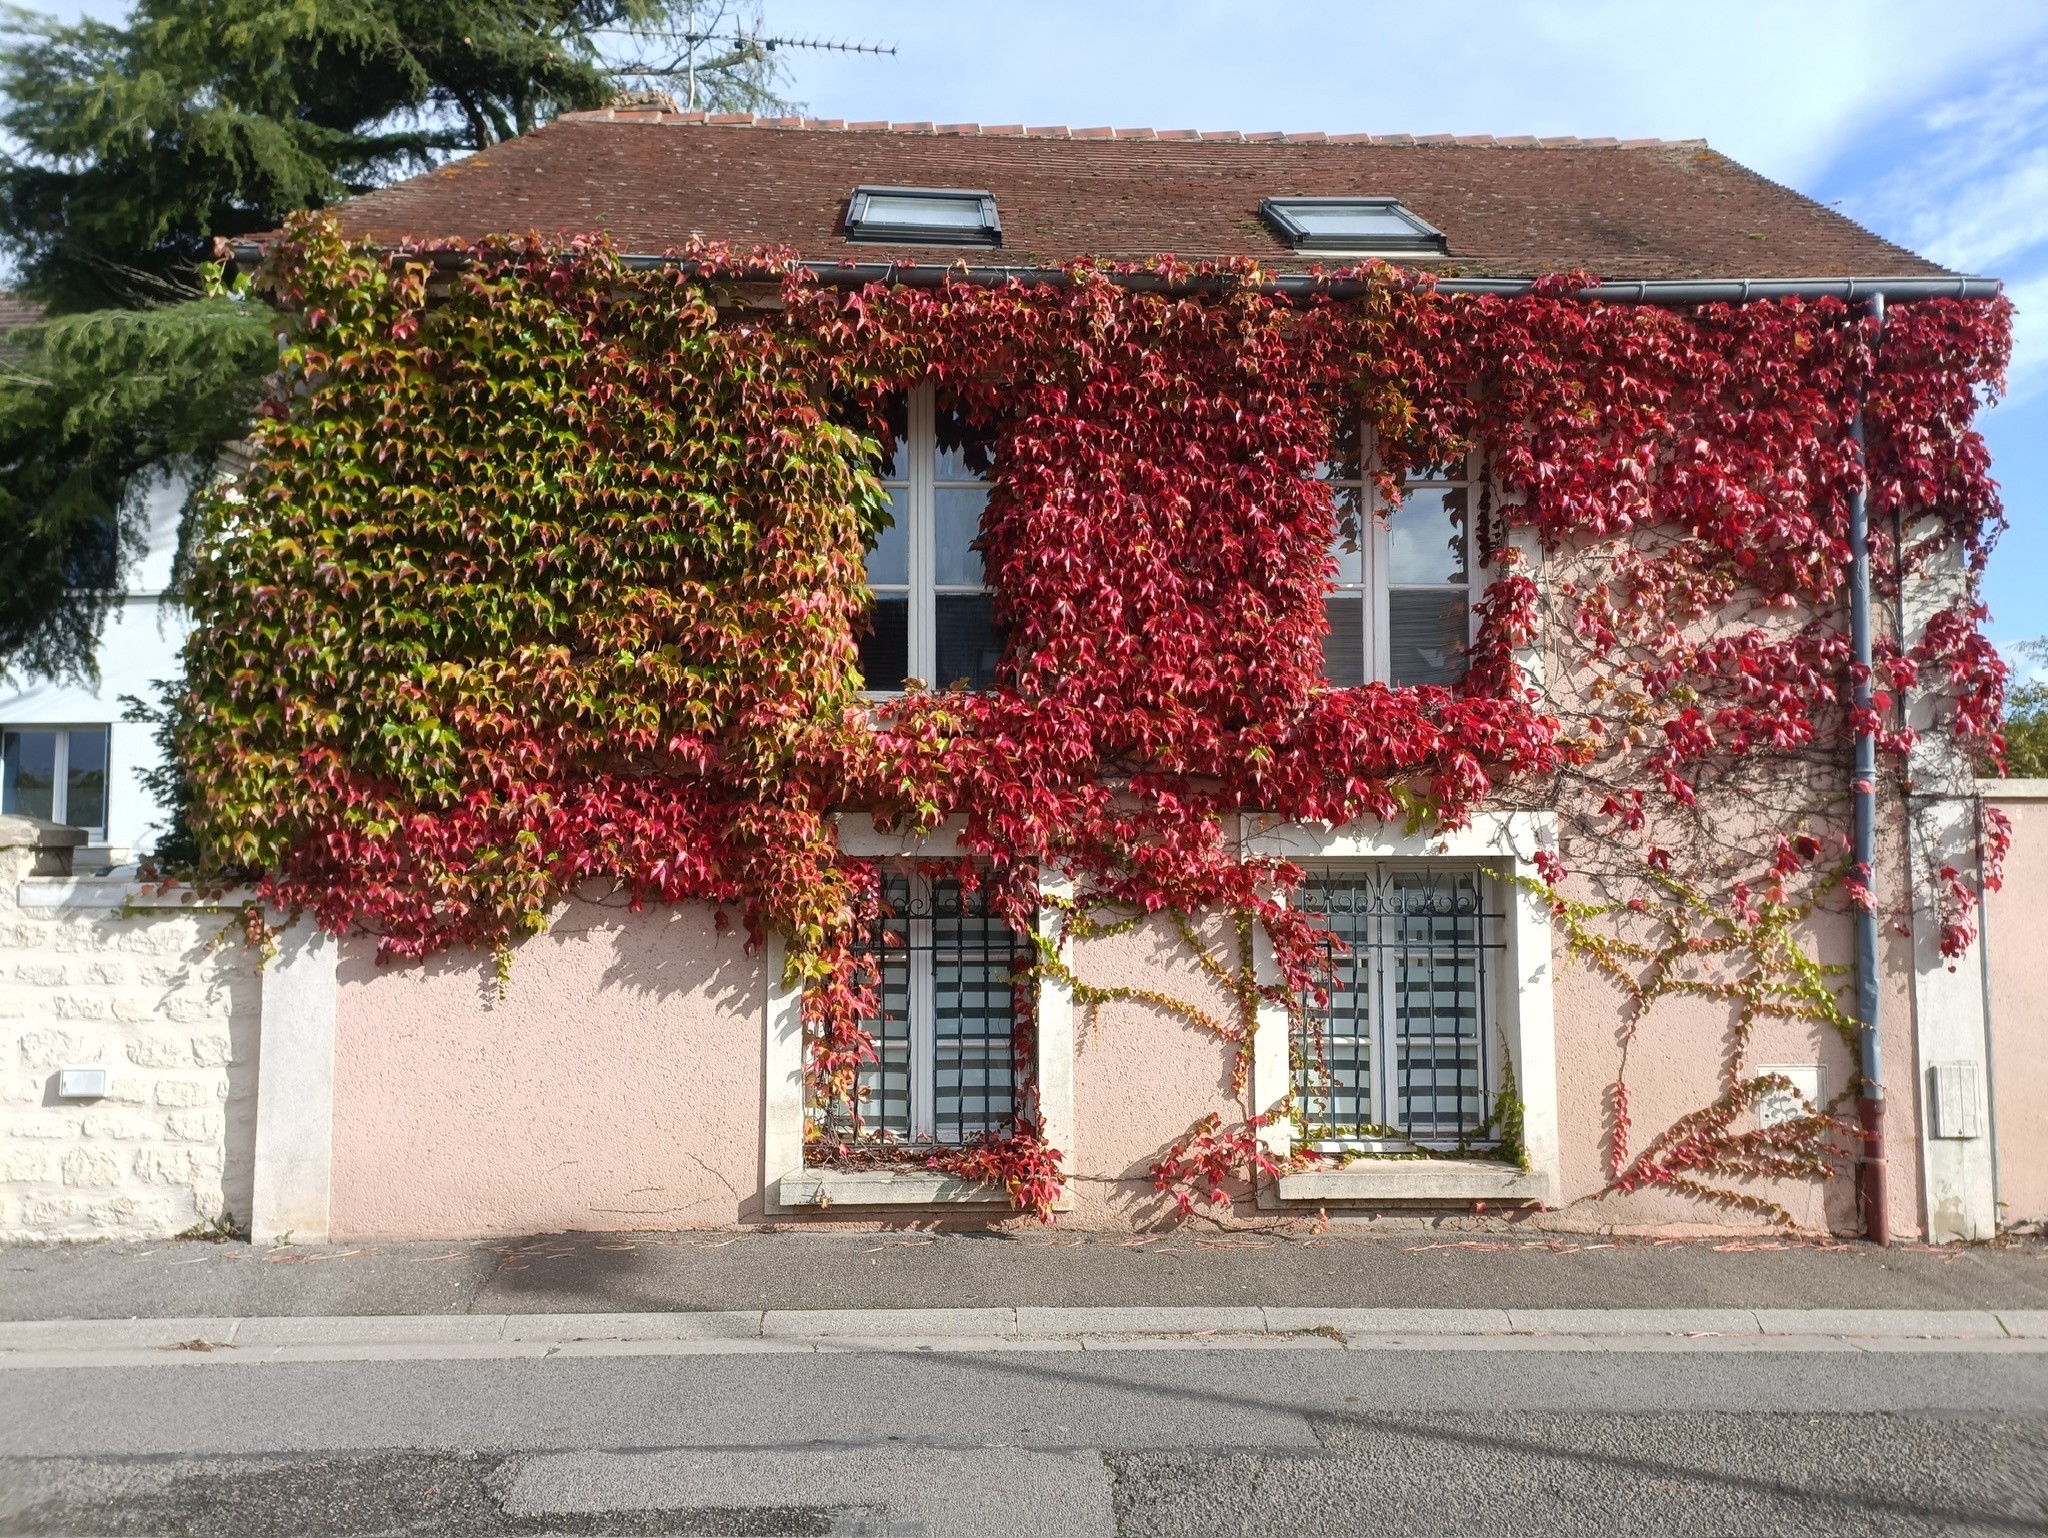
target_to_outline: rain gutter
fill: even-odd
[[[1852,304],[1882,299],[1893,303],[1940,298],[1988,301],[2003,292],[2001,280],[1979,276],[1936,277],[1771,278],[1604,281],[1571,291],[1571,297],[1586,301],[1629,304],[1744,303],[1757,300],[1835,298]],[[813,259],[801,263],[816,281],[832,287],[862,287],[872,283],[931,288],[951,282],[992,288],[1010,283],[1064,287],[1071,281],[1065,270],[1035,266],[885,262],[837,262]],[[1105,273],[1110,282],[1133,291],[1196,294],[1240,290],[1243,282],[1228,274],[1173,276],[1152,272]],[[1263,275],[1256,288],[1285,296],[1359,297],[1385,284],[1301,273]],[[1537,281],[1527,278],[1476,278],[1438,277],[1433,286],[1438,293],[1523,297],[1534,291]],[[628,254],[620,260],[633,271],[672,268],[694,271],[699,264],[684,257]],[[232,247],[237,266],[252,266],[264,254],[261,242],[238,242]],[[453,268],[468,264],[467,251],[450,250],[422,253],[435,266]]]

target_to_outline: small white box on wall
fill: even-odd
[[[79,1100],[103,1098],[108,1091],[108,1074],[105,1068],[64,1068],[57,1072],[56,1097],[61,1100]]]
[[[1929,1135],[1939,1139],[1969,1139],[1981,1136],[1981,1116],[1980,1067],[1974,1060],[1935,1062],[1929,1066]]]
[[[1817,1064],[1763,1064],[1755,1070],[1757,1076],[1774,1075],[1788,1080],[1794,1091],[1774,1090],[1759,1097],[1755,1107],[1759,1125],[1766,1128],[1799,1119],[1822,1109],[1825,1104],[1825,1068]]]

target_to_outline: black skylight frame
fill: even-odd
[[[1001,247],[1002,230],[994,196],[986,191],[960,189],[860,185],[853,190],[845,222],[847,239],[856,242],[950,246]],[[941,227],[890,219],[884,210],[871,210],[871,201],[882,198],[915,199],[970,210],[976,223]]]
[[[1286,197],[1262,199],[1260,210],[1262,217],[1299,253],[1387,255],[1448,255],[1448,238],[1393,197],[1338,197]],[[1407,233],[1360,235],[1344,235],[1313,231],[1292,215],[1292,210],[1333,212],[1350,207],[1391,216],[1407,227]]]

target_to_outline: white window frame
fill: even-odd
[[[111,724],[96,722],[61,724],[25,721],[0,723],[0,733],[49,732],[55,734],[53,762],[52,821],[60,825],[81,827],[94,843],[105,843],[112,790],[112,758],[113,736]],[[102,820],[96,825],[71,824],[68,820],[69,747],[71,734],[80,731],[100,732],[106,741],[106,753],[103,765]]]
[[[956,1206],[1010,1207],[1007,1192],[912,1167],[844,1171],[803,1166],[807,1054],[801,1018],[801,980],[789,978],[787,950],[781,939],[772,938],[763,949],[768,985],[764,1027],[763,1192],[766,1213],[782,1215],[865,1207]],[[1071,989],[1055,978],[1040,976],[1035,1003],[1036,1044],[1031,1088],[1043,1141],[1061,1152],[1064,1172],[1071,1178],[1075,1148],[1074,1098],[1075,1014]],[[920,860],[957,860],[965,854],[958,841],[966,820],[955,816],[922,838],[877,831],[866,813],[848,813],[839,819],[838,837],[841,853],[858,858],[903,857]],[[1059,898],[1071,893],[1070,882],[1052,871],[1040,872],[1041,898]],[[1058,939],[1058,910],[1041,901],[1037,929],[1044,942]],[[1063,940],[1055,953],[1065,962],[1071,955]],[[1063,1196],[1054,1209],[1067,1210],[1071,1203]]]
[[[1376,435],[1368,425],[1360,428],[1360,475],[1356,480],[1332,475],[1325,482],[1339,501],[1345,491],[1357,491],[1361,514],[1361,573],[1359,583],[1333,582],[1328,590],[1331,597],[1356,596],[1362,598],[1364,681],[1391,684],[1390,594],[1396,590],[1453,592],[1458,584],[1392,584],[1390,509],[1372,477],[1378,465]],[[1468,493],[1464,534],[1467,607],[1466,645],[1476,639],[1478,606],[1486,591],[1489,573],[1480,566],[1478,532],[1483,474],[1477,448],[1468,453],[1461,478],[1453,480],[1418,480],[1405,483],[1405,490],[1423,491],[1462,488]]]
[[[1555,1025],[1552,998],[1551,910],[1537,880],[1536,855],[1557,849],[1556,820],[1551,812],[1481,812],[1460,830],[1409,832],[1404,825],[1367,821],[1332,827],[1246,814],[1239,845],[1247,856],[1284,858],[1305,865],[1361,865],[1399,861],[1478,864],[1498,873],[1506,918],[1495,994],[1502,1060],[1511,1066],[1522,1118],[1521,1139],[1526,1169],[1497,1159],[1361,1159],[1341,1168],[1309,1170],[1260,1183],[1259,1204],[1272,1209],[1303,1205],[1386,1204],[1455,1205],[1483,1201],[1554,1204],[1563,1192],[1558,1124]],[[1263,1119],[1258,1138],[1272,1156],[1284,1162],[1293,1152],[1294,1126],[1285,1114],[1293,1089],[1289,1012],[1281,1003],[1259,1005],[1251,1068],[1252,1105]],[[1254,936],[1258,976],[1268,985],[1281,981],[1262,930]]]
[[[937,678],[937,606],[941,595],[981,595],[990,591],[985,579],[980,585],[940,584],[937,579],[937,505],[941,489],[988,489],[986,478],[940,479],[937,474],[936,386],[928,380],[907,392],[904,457],[906,474],[882,479],[885,488],[903,490],[907,516],[907,583],[870,587],[877,596],[907,597],[907,676],[943,688],[954,680]],[[894,697],[902,691],[869,689],[865,693],[876,698]]]

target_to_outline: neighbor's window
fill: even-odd
[[[1338,570],[1326,603],[1325,677],[1335,685],[1349,687],[1375,680],[1397,686],[1456,683],[1465,673],[1472,615],[1474,478],[1467,463],[1424,467],[1404,478],[1401,504],[1384,511],[1365,470],[1364,450],[1354,444],[1323,470],[1337,500],[1338,530],[1332,549]]]
[[[1443,1148],[1498,1139],[1476,1136],[1488,1128],[1493,1106],[1494,975],[1504,943],[1495,881],[1478,868],[1387,862],[1364,866],[1330,866],[1312,872],[1293,900],[1321,917],[1331,936],[1328,1005],[1306,1001],[1310,1033],[1297,1055],[1297,1091],[1308,1138],[1316,1146],[1392,1151],[1408,1146]]]
[[[992,461],[989,441],[971,431],[947,398],[928,383],[898,402],[882,478],[891,501],[892,518],[867,555],[867,575],[873,603],[868,631],[860,643],[860,658],[865,687],[872,693],[900,692],[912,676],[942,688],[960,683],[984,689],[993,683],[1004,640],[994,621],[992,597],[985,586],[979,541]]]
[[[984,893],[966,893],[958,880],[885,865],[882,871],[883,914],[861,947],[878,965],[880,1013],[865,1022],[880,1056],[860,1072],[863,1130],[952,1146],[1013,1129],[1018,1093],[1015,1053],[1016,992],[1032,960],[1029,943],[987,910]]]
[[[108,727],[10,727],[0,731],[0,757],[4,757],[4,771],[0,771],[0,812],[40,818],[81,828],[96,836],[103,836],[106,824],[108,754]]]

